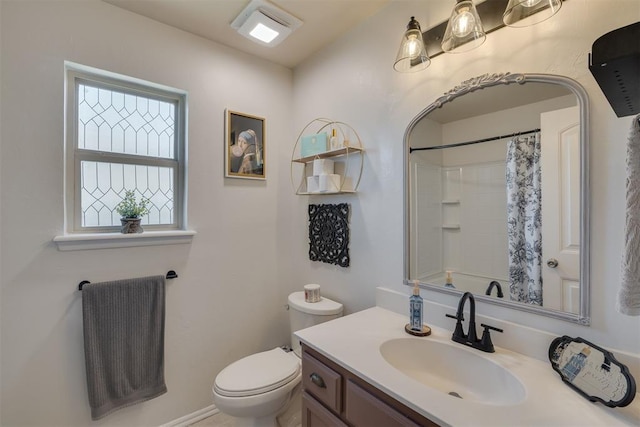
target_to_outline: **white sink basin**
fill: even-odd
[[[525,397],[525,390],[521,382],[506,369],[483,356],[478,350],[467,348],[453,343],[449,344],[423,338],[399,338],[386,341],[380,345],[380,351],[384,359],[391,365],[407,376],[428,386],[450,395],[452,399],[462,398],[464,400],[499,406],[514,405],[523,401]]]

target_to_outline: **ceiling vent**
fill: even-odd
[[[623,117],[640,113],[640,21],[636,23],[614,30],[598,38],[592,45],[592,52],[589,56],[589,68],[611,106],[618,117]]]
[[[240,34],[257,43],[270,47],[276,46],[292,33],[296,29],[302,25],[302,21],[271,3],[265,0],[252,0],[231,24],[231,27],[238,31]]]

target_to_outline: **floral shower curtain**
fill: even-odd
[[[541,224],[541,177],[540,154],[540,141],[539,132],[531,136],[518,136],[508,142],[506,168],[509,265],[510,291],[511,300],[536,305],[542,305],[542,247]]]

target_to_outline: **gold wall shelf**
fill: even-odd
[[[352,194],[356,193],[361,179],[363,167],[363,157],[364,149],[357,133],[351,126],[343,122],[318,117],[306,125],[300,133],[293,148],[291,160],[291,181],[296,195],[321,195]],[[338,191],[308,191],[307,184],[307,178],[312,176],[313,161],[319,159],[332,159],[337,158],[335,162],[336,174],[340,174],[340,185]],[[327,132],[328,150],[311,156],[300,157],[301,139],[306,135],[318,134]],[[338,147],[331,148],[329,140],[335,129]]]

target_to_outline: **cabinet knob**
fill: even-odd
[[[321,376],[314,372],[310,376],[311,381],[317,386],[321,388],[326,388],[325,382]]]

